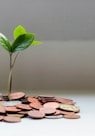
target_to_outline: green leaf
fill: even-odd
[[[0,34],[0,43],[3,48],[9,52],[11,51],[11,47],[10,43],[6,37],[1,33]]]
[[[35,36],[34,34],[27,33],[22,35],[21,35],[18,37],[17,38],[13,43],[12,46],[12,51],[11,52],[21,51],[29,47],[33,41]]]
[[[42,42],[38,41],[33,41],[31,45],[31,46],[38,45],[42,44]]]
[[[13,36],[14,34],[14,39],[15,39],[19,36],[23,34],[26,34],[27,33],[24,27],[20,25],[18,25],[14,30]]]

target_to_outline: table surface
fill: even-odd
[[[86,92],[82,94],[83,93],[68,93],[56,92],[58,93],[54,92],[53,91],[52,95],[60,97],[68,98],[73,99],[76,103],[76,105],[80,107],[80,111],[79,115],[82,117],[79,119],[64,119],[66,118],[58,119],[42,119],[36,120],[28,118],[24,118],[20,123],[12,123],[0,122],[0,134],[2,134],[2,136],[15,136],[26,135],[43,136],[56,136],[60,135],[71,136],[95,136],[95,93],[86,93]],[[43,94],[48,94],[48,92],[47,92]],[[34,91],[32,94],[35,93]],[[42,94],[44,93],[39,93]],[[49,93],[50,95],[50,92]]]

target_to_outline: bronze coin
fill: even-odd
[[[59,107],[59,103],[55,102],[48,102],[44,104],[43,107],[46,107],[57,108]]]
[[[61,111],[56,109],[56,113],[55,111],[54,115],[60,115],[61,113]]]
[[[63,115],[54,115],[52,116],[45,116],[45,118],[50,119],[58,119],[63,118]]]
[[[29,110],[33,109],[27,104],[17,104],[16,107],[22,109]]]
[[[28,115],[28,112],[30,111],[19,111],[18,114]]]
[[[31,103],[29,104],[31,108],[38,109],[39,109],[43,107],[41,104],[42,103],[35,102],[37,103]]]
[[[80,117],[80,115],[72,114],[73,115],[66,114],[68,115],[64,115],[63,117],[69,119],[79,119]]]
[[[14,123],[21,122],[21,118],[19,117],[6,116],[5,116],[3,120],[7,122]]]
[[[56,101],[64,104],[68,104],[72,105],[76,103],[73,102],[73,100],[62,98],[56,98]]]
[[[6,113],[6,111],[4,107],[0,105],[0,113]]]
[[[5,110],[8,112],[17,112],[22,110],[20,109],[15,108],[17,107],[5,107]]]
[[[38,99],[32,97],[28,97],[27,100],[31,103],[38,103],[39,102]]]
[[[37,119],[40,119],[45,117],[45,113],[39,111],[33,110],[34,111],[29,111],[28,114],[29,117]]]
[[[55,108],[47,107],[46,108],[44,107],[39,109],[41,110],[40,111],[46,114],[52,114],[56,112],[56,109]]]
[[[15,92],[10,94],[10,99],[13,100],[20,99],[25,96],[25,93],[23,92]]]
[[[0,115],[0,120],[1,122],[4,118],[4,116]]]
[[[61,111],[59,112],[63,115],[72,115],[76,113],[73,112],[68,111],[70,112],[67,111]]]

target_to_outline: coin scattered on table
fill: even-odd
[[[10,123],[14,123],[21,122],[21,118],[17,117],[9,116],[5,116],[3,120]]]
[[[43,107],[48,107],[55,108],[59,108],[59,104],[56,102],[48,102],[44,104]]]
[[[61,104],[60,103],[59,108],[63,110],[75,112],[79,112],[80,108],[79,110],[79,107],[73,105],[65,104]]]
[[[63,115],[54,115],[52,116],[45,116],[46,118],[51,119],[58,119],[63,118]]]
[[[80,115],[74,115],[76,114],[68,115],[69,114],[65,115],[62,117],[69,119],[79,119],[80,117]]]
[[[32,110],[34,111],[29,111],[28,113],[29,117],[37,119],[40,119],[45,117],[45,113],[44,113],[40,111]]]
[[[46,108],[44,107],[39,109],[41,110],[40,111],[46,114],[52,114],[56,112],[56,109],[55,108],[47,107]]]
[[[23,92],[15,92],[10,94],[10,101],[8,98],[8,94],[4,94],[0,93],[0,122],[3,121],[12,123],[21,122],[21,118],[25,118],[26,117],[32,119],[79,119],[80,117],[80,115],[76,114],[80,112],[80,109],[72,99],[68,99],[60,97],[56,97],[47,95],[29,96],[27,95]]]
[[[8,106],[16,106],[17,104],[21,104],[21,101],[5,101],[5,103],[4,101],[2,105],[7,107]]]
[[[5,117],[0,115],[0,120],[1,122],[4,118]]]
[[[23,92],[14,92],[16,93],[11,93],[10,96],[11,101],[12,100],[19,99],[25,96],[25,93]]]

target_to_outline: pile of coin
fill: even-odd
[[[81,116],[77,114],[80,112],[80,108],[77,106],[76,106],[74,101],[70,99],[68,99],[57,97],[46,95],[48,96],[43,95],[35,96],[28,96],[23,92],[15,92],[10,94],[10,99],[9,101],[8,96],[9,95],[5,94],[0,95],[0,121],[10,122],[13,123],[20,122],[22,117],[23,118],[26,117],[32,119],[45,119],[43,118],[52,119],[57,119],[61,118],[70,119],[79,119],[80,117]]]

